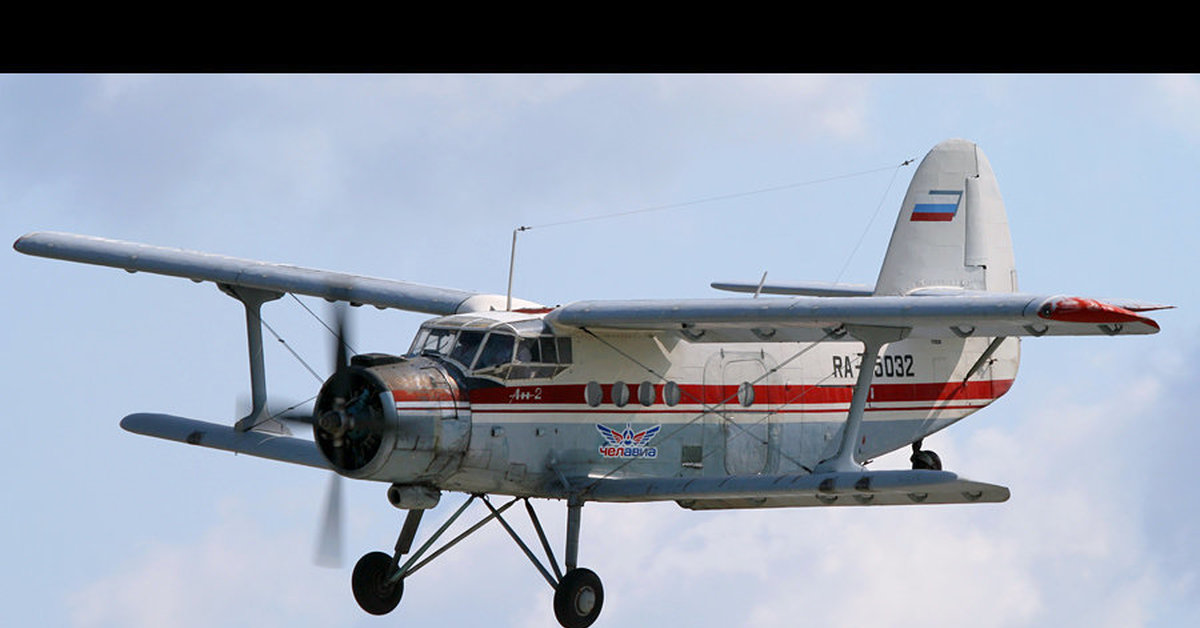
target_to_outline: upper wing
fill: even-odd
[[[957,294],[940,293],[908,296],[863,296],[622,301],[583,301],[564,306],[546,317],[556,324],[577,328],[660,331],[680,331],[694,341],[719,342],[809,341],[842,336],[847,326],[886,327],[907,330],[908,337],[927,338],[1065,335],[1114,335],[1151,334],[1159,331],[1158,323],[1126,308],[1092,299],[1076,297],[976,292]]]
[[[384,279],[237,258],[199,252],[65,233],[39,232],[25,235],[14,242],[14,248],[21,253],[70,261],[121,268],[131,272],[139,271],[277,292],[301,294],[335,300],[441,315],[447,315],[479,308],[479,299],[491,301],[490,295]]]

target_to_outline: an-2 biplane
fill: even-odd
[[[588,626],[598,617],[605,597],[598,575],[578,565],[581,510],[585,503],[670,500],[690,509],[979,503],[1007,501],[1009,489],[944,472],[935,453],[921,449],[923,439],[989,404],[1010,390],[1017,372],[1021,336],[1153,334],[1160,327],[1141,313],[1164,306],[1018,292],[1006,214],[990,164],[976,145],[951,139],[930,150],[911,180],[876,285],[745,282],[712,286],[754,296],[687,300],[588,301],[553,307],[469,292],[68,234],[32,232],[13,245],[21,253],[213,282],[245,306],[250,353],[252,410],[232,426],[161,414],[131,414],[120,425],[135,433],[336,471],[341,476],[386,483],[389,502],[408,511],[393,552],[369,552],[354,567],[351,588],[362,609],[382,615],[397,607],[406,578],[492,518],[500,522],[553,588],[557,620],[567,628]],[[339,337],[336,370],[321,388],[310,418],[314,440],[282,435],[267,409],[259,311],[262,304],[288,293],[437,315],[421,326],[407,355],[367,353],[348,358]],[[561,570],[529,498],[566,500],[565,568]],[[436,506],[443,490],[472,496],[416,551],[411,551],[423,512]],[[523,500],[547,559],[541,560],[502,517],[505,510]],[[489,511],[479,524],[431,551],[454,521],[478,498]],[[867,470],[863,462],[911,445],[912,470]],[[497,508],[487,495],[511,497]]]

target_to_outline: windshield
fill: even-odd
[[[467,330],[459,333],[457,342],[452,350],[449,354],[449,357],[465,367],[469,368],[474,360],[477,353],[484,338],[484,332],[478,331]]]
[[[447,328],[421,328],[414,341],[408,355],[435,354],[450,359],[469,371],[486,376],[504,379],[524,379],[552,377],[565,370],[572,360],[571,338],[546,335],[531,337],[519,337],[507,331],[460,330]]]
[[[512,361],[515,336],[494,332],[490,334],[475,366],[475,370],[483,370],[506,364]]]

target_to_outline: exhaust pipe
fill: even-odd
[[[388,501],[396,508],[406,510],[424,510],[431,509],[437,506],[440,500],[441,492],[425,486],[392,484],[387,491]]]

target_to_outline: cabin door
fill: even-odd
[[[723,439],[726,472],[732,475],[751,475],[763,473],[768,463],[771,433],[771,414],[768,401],[766,367],[759,352],[731,352],[725,351],[711,358],[705,368],[706,401],[713,410],[710,414],[710,423],[718,423]]]

